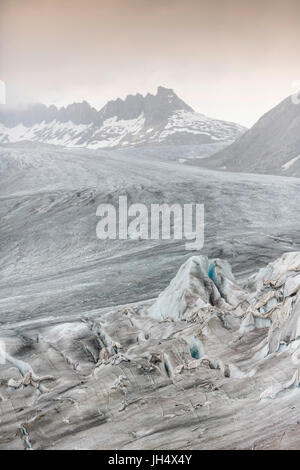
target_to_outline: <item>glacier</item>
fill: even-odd
[[[67,320],[49,318],[45,321],[28,321],[1,328],[1,339],[5,341],[9,360],[1,369],[0,396],[1,411],[0,449],[177,449],[295,449],[299,447],[298,420],[300,349],[300,252],[288,252],[261,269],[242,286],[235,279],[228,261],[210,260],[205,255],[193,256],[186,261],[170,284],[157,299],[99,310]],[[211,280],[209,271],[213,263],[215,274]],[[164,310],[165,316],[155,314]],[[268,307],[274,297],[275,303]]]
[[[222,173],[153,158],[149,153],[57,148],[16,144],[0,147],[0,344],[5,344],[6,363],[0,365],[0,449],[224,449],[297,448],[299,327],[298,311],[299,301],[299,180],[295,178]],[[142,202],[148,207],[153,203],[205,203],[205,249],[192,255],[185,250],[185,240],[98,240],[96,236],[96,207],[102,203],[115,204],[124,193],[132,203]]]

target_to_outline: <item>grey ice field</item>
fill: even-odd
[[[0,198],[1,224],[1,287],[1,321],[6,328],[8,323],[23,320],[81,314],[97,308],[154,298],[165,288],[180,266],[192,254],[184,249],[185,241],[117,240],[98,240],[96,236],[96,209],[99,204],[107,202],[117,205],[119,196],[127,193],[128,203],[141,202],[147,205],[154,203],[203,203],[205,207],[205,243],[203,253],[211,257],[221,257],[231,262],[238,277],[243,278],[285,251],[296,251],[299,246],[299,205],[300,183],[298,179],[270,176],[246,175],[217,172],[143,157],[142,149],[139,158],[112,151],[13,149],[1,148],[0,170],[1,174]]]
[[[0,279],[1,337],[7,348],[7,362],[1,366],[0,399],[1,420],[0,449],[140,449],[257,448],[297,448],[297,367],[290,358],[295,352],[297,333],[294,302],[297,285],[290,277],[297,275],[300,226],[298,214],[300,182],[297,178],[217,172],[148,156],[150,152],[123,152],[119,150],[81,150],[38,147],[34,148],[3,146],[0,155],[1,266]],[[202,253],[186,252],[183,241],[98,240],[96,236],[96,207],[103,202],[118,203],[118,196],[127,194],[129,202],[205,203],[205,245]],[[287,251],[293,254],[257,276],[244,288],[250,275]],[[272,327],[271,317],[281,296],[284,300],[284,312]],[[287,317],[291,324],[289,334],[279,338],[275,326],[285,323]],[[284,277],[276,292],[264,285],[262,278],[272,287],[279,274]]]

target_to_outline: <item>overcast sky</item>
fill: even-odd
[[[85,99],[98,108],[102,107],[108,99],[123,98],[128,94],[154,92],[159,84],[173,89],[176,93],[196,110],[210,116],[234,121],[250,127],[261,115],[293,92],[292,83],[300,79],[299,45],[300,41],[300,0],[177,0],[0,0],[0,78],[7,84],[7,99],[9,104],[40,101],[60,105]]]

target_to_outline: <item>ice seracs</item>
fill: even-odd
[[[163,320],[169,318],[175,320],[181,320],[191,316],[193,313],[211,306],[227,310],[230,306],[235,307],[244,300],[246,296],[236,283],[229,264],[225,260],[215,259],[209,260],[205,255],[190,257],[179,270],[176,276],[163,293],[161,293],[154,305],[150,308],[149,313],[150,316],[159,320]]]

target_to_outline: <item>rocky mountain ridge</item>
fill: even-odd
[[[207,117],[196,112],[176,95],[173,90],[162,87],[158,87],[156,95],[148,93],[144,98],[141,94],[129,95],[123,101],[119,98],[108,102],[99,112],[85,101],[60,108],[39,104],[33,105],[21,110],[8,110],[3,104],[0,108],[0,144],[6,144],[20,142],[29,142],[58,145],[66,147],[81,147],[93,149],[134,147],[138,145],[185,144],[203,145],[212,144],[216,147],[214,151],[230,144],[245,132],[245,128],[236,124]]]

